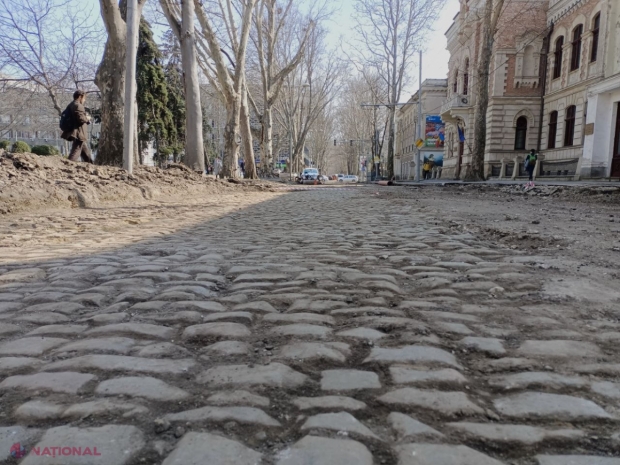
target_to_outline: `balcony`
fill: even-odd
[[[441,116],[443,121],[453,123],[458,118],[464,119],[467,114],[473,111],[474,98],[470,95],[455,94],[441,105]]]

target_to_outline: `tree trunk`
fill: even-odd
[[[125,42],[118,42],[110,36],[106,44],[103,59],[96,73],[95,83],[101,92],[101,131],[96,160],[96,164],[122,166],[123,144],[125,69]]]
[[[241,133],[243,145],[245,166],[245,177],[251,179],[257,179],[258,177],[255,164],[252,133],[251,128],[249,107],[248,106],[247,92],[244,90],[241,106],[240,122],[241,124]]]
[[[388,148],[387,173],[388,178],[391,179],[394,174],[394,142],[395,112],[395,106],[390,109],[390,114]]]
[[[227,104],[227,123],[224,131],[225,147],[225,151],[221,176],[224,177],[236,177],[239,153],[239,147],[240,108],[240,103],[238,98],[234,98],[232,102]]]
[[[264,162],[262,165],[264,170],[268,170],[274,162],[273,147],[273,119],[271,106],[265,107],[262,120],[263,136],[261,145],[262,155]]]
[[[200,91],[196,58],[194,21],[195,7],[193,0],[182,0],[181,48],[185,88],[186,116],[186,127],[185,164],[193,170],[203,172],[205,171],[203,135],[202,133],[203,123],[200,96]]]

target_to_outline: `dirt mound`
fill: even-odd
[[[11,154],[0,150],[0,215],[32,209],[74,207],[89,208],[105,204],[136,204],[153,200],[171,198],[181,195],[188,196],[219,194],[241,190],[274,190],[274,184],[260,181],[247,181],[232,183],[194,172],[182,164],[172,164],[166,169],[138,166],[131,175],[119,167],[101,166],[71,162],[59,156],[39,156],[35,154]]]

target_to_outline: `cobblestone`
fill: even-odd
[[[563,262],[564,254],[578,253],[579,247],[551,240],[543,227],[536,241],[491,233],[504,222],[487,221],[481,230],[461,216],[462,199],[430,211],[417,190],[356,188],[335,190],[318,188],[296,193],[242,191],[207,199],[172,200],[133,208],[77,209],[25,214],[0,223],[0,462],[16,441],[31,451],[33,446],[98,446],[97,464],[358,465],[617,465],[620,361],[615,345],[619,338],[617,296],[581,274],[579,280],[568,271],[590,259],[582,256]],[[94,464],[90,457],[29,457],[22,464]],[[321,209],[321,221],[308,223],[303,212],[307,203]]]

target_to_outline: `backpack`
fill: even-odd
[[[60,129],[64,132],[69,132],[75,130],[74,126],[72,110],[70,109],[70,105],[68,105],[61,115],[59,125]]]

